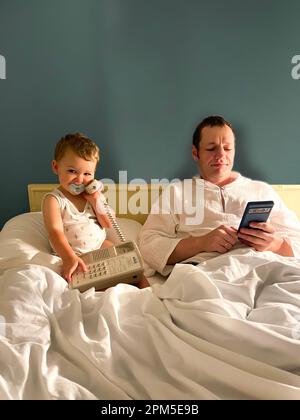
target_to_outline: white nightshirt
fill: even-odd
[[[154,270],[164,275],[168,275],[174,266],[167,265],[167,260],[179,242],[189,236],[202,236],[222,225],[232,226],[238,228],[244,209],[248,201],[271,200],[275,203],[268,221],[276,228],[276,234],[287,239],[292,247],[295,257],[300,258],[300,224],[295,214],[287,208],[279,196],[270,185],[260,181],[255,181],[238,174],[237,179],[224,187],[220,187],[199,177],[184,181],[188,181],[193,184],[193,188],[199,189],[199,195],[193,190],[193,201],[198,197],[199,207],[203,205],[204,216],[203,221],[197,224],[187,224],[187,215],[184,211],[178,214],[168,199],[164,200],[164,214],[157,214],[157,208],[162,207],[157,204],[152,207],[151,213],[142,228],[139,237],[139,247],[144,260],[151,270],[147,271],[146,275],[154,275]],[[183,181],[173,184],[177,197],[181,198]],[[170,185],[162,192],[162,197],[169,195]],[[212,257],[212,253],[201,253],[205,257]],[[236,247],[245,247],[242,243],[237,243]],[[199,203],[199,197],[203,198]]]
[[[46,194],[45,196],[50,195],[54,196],[58,201],[61,213],[64,229],[64,233],[70,245],[77,255],[100,248],[106,237],[106,231],[99,224],[95,213],[90,203],[86,203],[85,209],[81,212],[75,206],[59,189],[56,189],[51,192]]]

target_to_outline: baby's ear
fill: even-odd
[[[52,170],[57,176],[58,164],[56,160],[52,160],[51,164]]]

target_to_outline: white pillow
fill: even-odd
[[[1,241],[8,241],[11,239],[18,239],[36,248],[41,251],[46,252],[51,252],[51,248],[49,242],[47,233],[44,225],[42,213],[40,212],[33,212],[29,213],[24,213],[16,216],[8,221],[4,226],[0,234]]]
[[[30,213],[24,213],[14,217],[5,224],[0,234],[1,241],[5,241],[17,238],[35,247],[39,250],[45,252],[51,252],[51,248],[49,242],[47,233],[43,219],[42,212],[32,212]],[[126,218],[117,218],[117,222],[126,240],[131,240],[136,241],[142,225],[138,222],[134,220]],[[111,228],[107,230],[107,239],[112,241],[113,243],[117,243],[121,241],[113,228]]]
[[[140,230],[142,226],[140,223],[134,220],[126,218],[116,218],[117,223],[121,230],[126,240],[129,240],[137,242],[137,240]],[[115,244],[120,242],[120,239],[117,233],[114,228],[109,228],[111,229],[107,229],[107,239],[111,241]]]
[[[3,229],[0,233],[0,272],[10,268],[21,267],[25,264],[35,264],[45,266],[50,268],[57,272],[61,272],[59,266],[61,263],[60,259],[51,254],[51,250],[41,213],[24,213],[11,219],[4,225]]]
[[[61,272],[61,259],[53,254],[50,245],[44,224],[43,217],[41,212],[33,212],[21,214],[9,220],[4,226],[0,234],[0,274],[7,269],[14,267],[20,267],[25,264],[34,264],[47,267],[59,273]],[[131,240],[136,240],[141,226],[139,223],[133,220],[123,218],[117,219],[121,229],[126,239]],[[115,243],[120,242],[117,237],[114,231],[110,229],[107,235],[109,239]]]

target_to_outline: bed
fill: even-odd
[[[151,287],[140,289],[130,285],[120,284],[103,292],[70,290],[59,274],[60,259],[51,254],[40,211],[40,205],[43,194],[55,186],[31,184],[29,188],[30,213],[19,215],[7,222],[0,235],[0,352],[1,356],[0,399],[59,399],[142,400],[168,399],[177,400],[222,399],[300,399],[300,261],[264,253],[242,250],[213,259],[199,267],[186,264],[177,264],[168,279],[150,278]],[[162,187],[154,185],[108,186],[105,192],[111,205],[115,207],[119,223],[128,239],[135,240],[153,201]],[[300,218],[300,185],[273,186]]]

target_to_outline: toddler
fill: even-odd
[[[106,239],[106,228],[112,227],[109,219],[99,205],[99,201],[105,197],[101,193],[101,183],[94,180],[94,176],[100,155],[99,148],[91,139],[80,133],[65,135],[56,145],[54,159],[52,163],[52,169],[58,177],[60,185],[57,189],[45,195],[42,207],[44,221],[52,248],[63,260],[62,275],[68,282],[72,280],[72,274],[77,270],[87,271],[87,267],[79,255],[103,247],[112,246],[111,242]],[[88,190],[88,186],[93,180],[92,187]],[[86,194],[86,187],[89,192]]]

